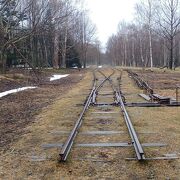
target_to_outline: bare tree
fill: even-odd
[[[13,62],[19,63],[22,61],[34,69],[36,67],[40,68],[50,66],[55,68],[64,67],[74,60],[79,63],[81,61],[86,67],[87,52],[89,47],[93,43],[96,29],[92,22],[90,21],[88,13],[81,5],[84,0],[0,0],[0,69],[5,70],[7,65],[12,66]],[[8,58],[13,55],[15,59]]]
[[[0,46],[1,61],[0,63],[3,67],[3,72],[5,72],[6,68],[6,61],[7,57],[11,52],[15,50],[14,47],[15,49],[16,44],[23,41],[34,34],[38,25],[39,24],[44,11],[46,7],[46,3],[45,2],[39,3],[35,5],[35,0],[24,1],[22,0],[6,0],[0,2],[1,7],[0,5],[1,11],[0,17],[1,35],[2,33],[1,40],[2,44]],[[28,16],[29,12],[33,12],[31,13],[37,12],[37,8],[38,10],[38,14],[31,14],[28,19]],[[26,63],[27,62],[27,60],[29,65],[31,63],[26,59]],[[33,67],[32,64],[31,67]]]
[[[87,13],[87,11],[83,10],[80,15],[79,21],[78,26],[79,24],[79,41],[78,39],[79,43],[78,42],[79,46],[79,52],[81,57],[82,63],[84,68],[86,68],[87,52],[89,45],[93,42],[94,42],[95,35],[96,31],[96,27],[91,21]]]
[[[175,40],[177,36],[180,31],[180,4],[179,0],[161,0],[160,3],[160,12],[158,12],[159,21],[158,22],[161,28],[162,33],[163,35],[167,40],[167,46],[170,52],[169,59],[169,63],[168,65],[170,69],[174,69],[173,68],[175,62],[174,53],[176,44]]]
[[[136,18],[139,22],[141,24],[146,27],[147,27],[148,31],[149,43],[149,50],[150,66],[152,69],[153,65],[153,55],[152,38],[152,31],[154,23],[156,8],[157,8],[156,5],[157,1],[155,0],[141,0],[141,2],[137,4],[136,5],[135,9],[137,13],[137,15],[138,17]]]

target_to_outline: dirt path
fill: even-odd
[[[26,134],[22,135],[20,139],[11,144],[10,148],[5,153],[1,152],[0,161],[0,179],[68,179],[83,179],[109,179],[123,179],[143,179],[179,179],[180,175],[180,160],[152,161],[141,163],[134,161],[128,161],[124,158],[135,156],[134,151],[130,148],[125,149],[121,148],[96,148],[92,149],[82,148],[73,148],[72,152],[67,162],[63,164],[57,161],[60,148],[47,149],[42,147],[50,143],[61,143],[65,141],[67,137],[66,133],[63,135],[58,133],[61,131],[70,131],[78,116],[82,109],[82,104],[85,100],[86,96],[89,92],[91,85],[92,74],[89,71],[83,79],[66,94],[57,99],[54,103],[43,109],[40,114],[35,117],[35,122],[26,128]],[[142,142],[161,142],[169,145],[163,148],[146,148],[147,156],[161,156],[164,154],[173,153],[180,154],[180,120],[180,108],[167,108],[128,108],[128,111]],[[132,81],[125,72],[122,79],[122,89],[128,102],[137,102],[141,101],[137,94],[141,92]],[[94,130],[97,128],[104,128],[99,124],[96,126],[90,126],[92,119],[85,119],[84,125],[80,131]],[[127,131],[123,123],[123,118],[119,116],[119,121],[114,121],[112,127],[116,128],[116,130]],[[128,139],[122,135],[110,140],[117,141],[120,137],[120,141],[128,141]],[[84,142],[87,140],[83,135],[75,141]],[[88,141],[97,142],[99,137],[94,139],[88,138]],[[109,138],[103,137],[105,143]],[[103,124],[107,129],[110,125]],[[120,112],[119,108],[116,108],[116,112]],[[89,112],[91,115],[91,108]],[[116,117],[118,115],[111,115]],[[120,126],[118,128],[118,122]]]

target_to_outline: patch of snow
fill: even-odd
[[[102,66],[98,66],[98,68],[102,68]]]
[[[50,81],[58,80],[59,79],[64,78],[70,75],[68,74],[64,74],[66,75],[52,75],[54,76],[50,78]]]
[[[75,67],[71,67],[74,69],[78,69],[78,67],[76,65]]]
[[[11,94],[23,91],[29,89],[34,89],[38,87],[21,87],[23,88],[19,88],[10,90],[0,93],[0,98],[8,95]]]

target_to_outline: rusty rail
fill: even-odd
[[[127,70],[128,74],[132,77],[138,86],[140,88],[144,90],[149,94],[152,95],[154,93],[153,90],[149,85],[149,84],[139,77],[138,74],[135,73],[130,70]]]
[[[136,153],[137,159],[137,160],[142,161],[140,160],[145,160],[145,158],[144,151],[140,142],[138,138],[137,134],[131,121],[128,113],[125,107],[122,97],[120,92],[116,92],[116,96],[117,100],[120,104],[120,106],[122,110],[124,117],[129,133],[132,140],[132,143],[134,147]]]
[[[118,91],[115,87],[111,79],[109,77],[108,79],[114,92],[116,97],[116,101],[117,101],[122,110],[123,115],[125,120],[126,126],[127,124],[128,131],[130,135],[134,149],[135,149],[136,155],[138,161],[141,161],[146,159],[144,153],[144,151],[139,139],[138,138],[137,134],[132,123],[128,113],[125,107],[124,101],[123,100],[123,96],[120,90],[120,86],[118,86]],[[120,78],[122,75],[121,73]],[[104,76],[106,77],[105,74]],[[119,82],[120,84],[120,79]]]
[[[83,117],[86,111],[87,110],[94,99],[95,91],[96,91],[106,82],[109,77],[113,75],[113,73],[102,81],[98,87],[96,87],[96,80],[97,80],[95,76],[95,72],[93,72],[94,78],[93,86],[91,91],[85,103],[83,110],[80,115],[74,126],[74,127],[66,141],[61,150],[60,155],[59,153],[60,157],[60,161],[64,162],[66,161],[72,147],[75,139],[78,133],[78,131],[81,126],[83,119]]]
[[[95,90],[96,80],[95,75],[93,72],[94,76],[94,80],[92,89],[87,99],[84,107],[83,110],[80,115],[77,121],[76,122],[76,123],[68,138],[63,146],[59,155],[60,155],[60,161],[66,161],[72,147],[74,140],[76,137],[78,133],[78,129],[79,129],[82,123],[82,119],[85,112],[88,108],[91,102],[94,90]]]
[[[113,69],[113,71],[108,77],[104,75],[106,74],[102,73],[99,69],[98,71],[99,73],[105,77],[105,78],[100,84],[94,91],[92,100],[92,104],[95,105],[96,103],[96,98],[98,94],[98,90],[102,87],[104,83],[110,79],[110,77],[114,75],[115,71]]]

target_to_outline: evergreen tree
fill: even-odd
[[[8,56],[8,60],[10,60],[9,57],[11,57],[14,52],[13,48],[11,48],[11,42],[16,39],[17,35],[19,34],[22,29],[20,27],[21,23],[27,19],[25,12],[21,12],[17,10],[19,5],[17,0],[0,0],[0,39],[1,37],[0,46],[0,70],[1,68],[4,72],[6,68],[6,61]]]

